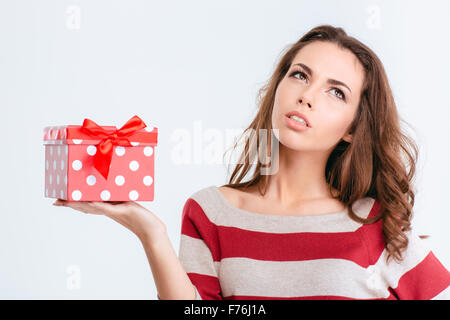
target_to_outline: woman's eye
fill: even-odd
[[[299,71],[295,71],[293,72],[292,72],[290,76],[293,77],[298,78],[296,79],[303,80],[300,78],[295,77],[296,74],[298,74],[306,80],[307,78],[306,74],[303,72]]]
[[[295,71],[290,74],[290,77],[294,77],[297,79],[302,80],[303,77],[306,81],[308,79],[307,75],[304,72],[300,71]],[[336,91],[336,92],[335,96],[344,101],[346,101],[346,99],[345,95],[341,89],[335,88],[331,89]],[[301,75],[300,76],[300,78],[296,77],[297,74]]]
[[[336,90],[337,94],[334,95],[338,97],[338,98],[343,100],[344,102],[345,100],[345,95],[340,89],[334,88],[331,90]]]

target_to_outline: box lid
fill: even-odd
[[[95,145],[100,143],[103,139],[92,136],[81,130],[82,125],[65,125],[63,126],[48,126],[43,129],[43,144],[91,144]],[[130,143],[134,146],[140,145],[151,146],[156,146],[157,144],[158,129],[156,127],[148,126],[137,131],[128,137]],[[112,134],[117,130],[117,126],[100,126],[104,129]]]

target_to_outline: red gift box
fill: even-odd
[[[154,201],[154,158],[158,132],[156,127],[147,127],[139,117],[135,116],[119,129],[114,126],[100,126],[89,119],[85,119],[82,125],[50,126],[44,128],[43,142],[45,146],[45,197],[65,199],[71,201]]]

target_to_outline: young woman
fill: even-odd
[[[312,29],[285,52],[267,85],[261,89],[258,113],[246,131],[256,132],[256,148],[267,151],[271,158],[268,168],[258,161],[252,174],[250,163],[255,154],[248,151],[255,139],[246,141],[244,151],[227,185],[205,187],[190,196],[183,208],[180,250],[178,258],[168,238],[164,223],[155,215],[135,202],[112,203],[100,202],[70,202],[57,200],[54,205],[65,205],[86,213],[103,214],[117,221],[135,233],[143,243],[153,274],[160,299],[449,299],[450,274],[411,228],[414,199],[412,184],[417,158],[417,148],[412,140],[402,133],[394,99],[382,64],[373,51],[340,28],[324,25]],[[258,134],[264,129],[275,134],[275,144],[270,138],[265,145]]]

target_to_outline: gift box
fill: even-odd
[[[85,119],[82,125],[49,126],[44,128],[43,141],[45,148],[45,197],[52,198],[58,198],[71,201],[154,201],[154,159],[158,133],[157,128],[152,126],[148,127],[138,116],[134,116],[118,130],[115,126],[101,126],[89,119]]]

